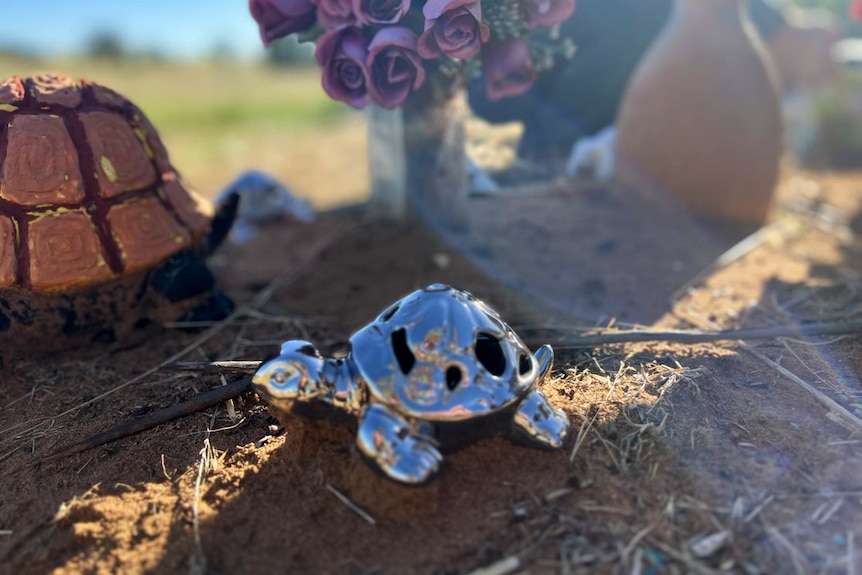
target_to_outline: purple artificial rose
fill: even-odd
[[[370,80],[369,89],[372,99],[381,106],[388,109],[396,108],[402,105],[411,91],[419,89],[425,81],[425,72],[417,51],[418,38],[412,30],[404,27],[384,27],[376,34],[369,45],[367,64]]]
[[[352,7],[352,0],[316,0],[318,9],[317,16],[321,25],[325,30],[330,30],[346,26],[351,26],[356,24],[357,20]]]
[[[533,28],[537,26],[545,26],[550,27],[561,23],[568,19],[573,13],[575,9],[575,0],[521,0],[520,8],[527,28]]]
[[[404,15],[409,11],[411,3],[410,0],[352,0],[353,11],[360,25],[389,24],[393,24],[399,22]]]
[[[484,46],[481,56],[483,72],[486,79],[486,93],[489,100],[496,100],[507,97],[517,96],[527,91],[536,81],[538,73],[530,57],[527,45],[519,38],[512,37],[502,40],[493,40]]]
[[[453,58],[470,58],[479,52],[483,43],[487,42],[490,36],[490,30],[481,18],[481,5],[479,0],[428,0],[423,9],[425,20],[424,31],[419,40],[419,55],[426,59],[436,58],[444,54]]]
[[[308,30],[314,25],[316,18],[316,5],[310,0],[249,0],[249,9],[251,14],[258,24],[261,38],[265,46],[269,46],[274,40],[284,37],[293,33]]]
[[[365,62],[368,54],[368,44],[360,30],[354,27],[343,27],[326,33],[317,39],[315,55],[318,64],[323,68],[322,85],[327,94],[333,99],[344,102],[356,108],[362,108],[369,103],[368,82],[368,74]]]

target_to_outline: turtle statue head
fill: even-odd
[[[310,342],[299,340],[292,340],[282,344],[279,356],[262,364],[253,377],[253,385],[269,402],[283,409],[289,409],[298,397],[314,399],[324,391],[323,382],[323,371],[325,360]]]

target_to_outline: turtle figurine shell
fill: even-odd
[[[13,77],[0,82],[0,354],[7,359],[35,351],[43,352],[123,337],[146,323],[172,321],[184,317],[219,320],[231,311],[231,302],[218,292],[203,259],[225,237],[236,210],[236,197],[217,210],[189,189],[173,167],[155,129],[139,109],[116,92],[97,84],[52,74],[25,78]]]

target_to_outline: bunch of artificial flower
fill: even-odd
[[[555,45],[540,40],[536,33],[543,28],[554,28],[571,16],[575,8],[574,0],[420,0],[296,0],[250,0],[250,12],[257,22],[265,45],[292,34],[299,34],[301,40],[315,41],[315,59],[323,70],[322,85],[328,96],[357,108],[365,107],[372,101],[387,109],[400,107],[412,92],[421,88],[431,72],[460,70],[484,75],[488,98],[495,99],[523,94],[536,82],[539,70],[552,66],[554,54],[572,55],[573,47],[564,41]]]

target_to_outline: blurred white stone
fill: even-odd
[[[834,60],[843,67],[853,69],[858,69],[862,68],[862,39],[856,38],[845,38],[833,44],[831,54]]]
[[[264,172],[252,170],[243,173],[223,190],[216,198],[216,203],[220,203],[233,194],[238,194],[240,198],[238,213],[230,234],[231,241],[238,244],[244,243],[256,237],[259,225],[280,220],[295,220],[306,223],[313,221],[317,215],[307,199],[297,197],[283,184],[272,176]]]
[[[722,548],[729,542],[730,536],[729,532],[725,531],[719,531],[719,532],[706,536],[700,538],[693,542],[690,547],[692,554],[699,558],[707,558],[713,555]]]
[[[488,194],[492,194],[499,191],[499,186],[495,180],[482,168],[475,163],[469,156],[467,159],[467,166],[469,185],[471,193],[481,195]]]
[[[566,167],[566,174],[573,177],[578,176],[590,175],[594,180],[605,181],[610,179],[613,173],[614,165],[614,150],[616,134],[616,127],[612,125],[591,137],[580,138],[574,145]]]
[[[816,105],[816,95],[806,90],[787,90],[781,99],[782,114],[785,126],[784,137],[788,147],[796,158],[803,161],[807,160],[814,149],[817,141],[819,126]]]

